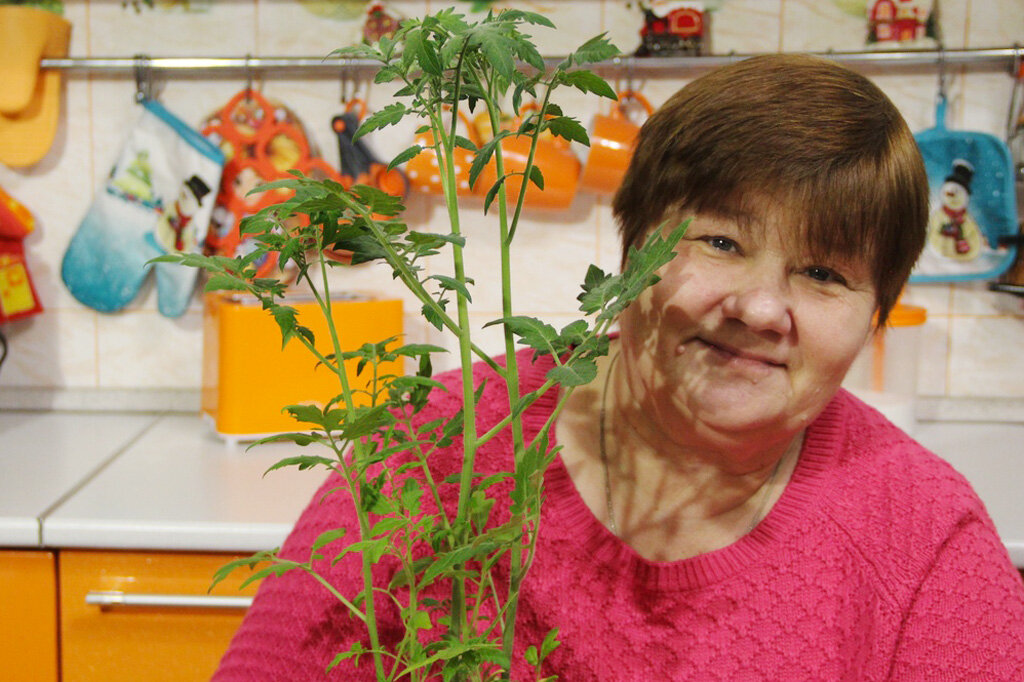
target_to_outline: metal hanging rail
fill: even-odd
[[[374,71],[380,64],[372,61],[335,58],[302,57],[157,57],[140,55],[130,57],[43,58],[40,68],[61,70],[69,74],[133,75],[144,69],[161,76],[220,76],[227,77],[250,74],[264,76],[302,73],[305,77],[326,77]],[[959,66],[982,69],[1003,69],[1015,75],[1019,71],[1024,50],[1020,45],[1008,47],[959,49],[848,51],[833,51],[812,53],[854,67],[917,67],[934,65]],[[657,74],[666,75],[712,68],[750,57],[755,54],[729,54],[697,57],[653,57],[641,58],[626,56],[591,65],[594,70],[627,70],[635,74]],[[561,58],[549,58],[548,63],[553,65],[559,62]]]

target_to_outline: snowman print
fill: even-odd
[[[951,172],[945,179],[940,188],[938,197],[939,205],[930,216],[928,230],[928,243],[931,248],[944,258],[960,261],[968,261],[976,259],[982,250],[983,242],[980,228],[969,212],[970,188],[974,170],[970,163],[962,159],[955,159],[952,164]]]

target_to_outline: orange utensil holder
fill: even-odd
[[[201,411],[212,423],[214,431],[230,442],[249,440],[276,433],[306,430],[313,427],[297,422],[283,407],[295,404],[323,404],[342,392],[338,376],[324,366],[297,340],[292,340],[282,349],[280,329],[271,315],[250,297],[216,292],[207,295],[204,316],[203,381]],[[402,300],[354,297],[331,304],[342,352],[353,350],[365,343],[377,343],[403,332]],[[287,302],[298,311],[298,323],[314,332],[317,349],[324,354],[334,353],[328,329],[316,301]],[[372,373],[368,370],[356,377],[356,359],[345,363],[347,377],[354,390],[367,390]],[[405,368],[398,361],[380,364],[378,374],[402,375]],[[358,399],[368,403],[369,397],[358,393]]]

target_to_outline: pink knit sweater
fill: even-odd
[[[544,674],[558,674],[563,682],[603,681],[720,680],[725,681],[1024,680],[1024,589],[982,505],[963,477],[855,398],[841,391],[808,430],[798,464],[782,497],[754,530],[729,547],[679,562],[659,563],[644,560],[607,530],[584,505],[560,459],[549,469],[536,561],[524,587],[517,636],[519,654],[557,625],[561,644],[550,657]],[[325,666],[361,632],[361,626],[310,577],[296,572],[266,580],[214,678],[217,682],[373,679],[369,660],[355,669],[344,663],[325,677]],[[320,532],[352,522],[347,500],[337,494],[323,497],[337,483],[329,479],[299,520],[283,551],[302,560]],[[496,422],[507,410],[503,384],[492,380],[484,394],[479,413],[484,424]],[[508,467],[509,441],[504,433],[478,453],[479,472]],[[445,375],[451,393],[435,392],[424,421],[459,409],[458,376]],[[524,393],[538,386],[551,365],[550,357],[531,362],[526,352],[519,354]],[[356,562],[345,560],[328,574],[349,595],[359,590]],[[554,406],[554,395],[549,393],[524,415],[528,437],[537,430]],[[432,462],[444,474],[455,472],[462,451],[456,446]],[[533,679],[524,666],[514,668],[514,680]],[[481,365],[475,371],[478,380],[491,372]]]

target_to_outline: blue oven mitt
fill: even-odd
[[[168,318],[184,314],[196,283],[197,270],[172,263],[146,264],[150,259],[166,253],[199,251],[211,217],[224,163],[224,154],[211,142],[153,100],[145,100],[140,119],[128,136],[118,159],[71,240],[62,262],[62,278],[72,295],[83,304],[102,312],[118,312],[135,298],[151,267],[155,268],[159,311]]]

